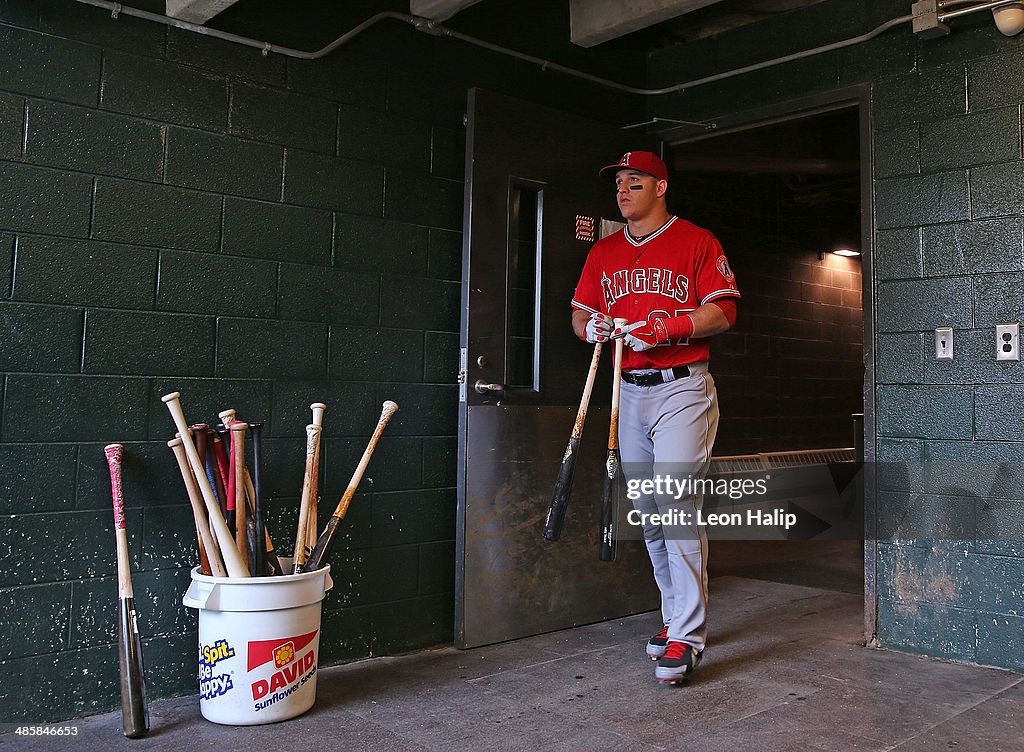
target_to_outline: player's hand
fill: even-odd
[[[662,344],[668,343],[670,339],[667,327],[662,319],[656,318],[647,322],[638,322],[644,324],[636,328],[635,323],[616,329],[611,333],[613,337],[618,333],[628,330],[623,339],[624,346],[630,347],[636,352],[641,352]]]
[[[614,321],[608,315],[598,312],[593,312],[587,324],[586,329],[586,341],[592,343],[597,343],[609,340]]]

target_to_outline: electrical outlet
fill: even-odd
[[[1015,360],[1020,360],[1020,327],[1019,323],[1014,323],[1010,324],[996,324],[996,361]]]
[[[935,358],[938,360],[953,360],[953,331],[952,327],[939,327],[935,329]]]

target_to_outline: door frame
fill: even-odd
[[[841,88],[764,107],[709,119],[715,126],[713,130],[680,137],[662,134],[667,149],[679,144],[707,140],[733,132],[743,131],[854,107],[858,108],[860,178],[863,348],[864,354],[863,407],[864,411],[863,432],[864,461],[863,470],[864,506],[864,597],[863,632],[865,645],[877,646],[877,494],[875,485],[876,435],[873,270],[874,240],[873,209],[873,154],[871,85],[866,83]]]

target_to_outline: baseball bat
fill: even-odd
[[[544,538],[550,541],[557,541],[561,534],[571,491],[577,456],[590,399],[597,371],[603,343],[597,342],[594,347],[594,351],[576,418],[559,470],[544,525],[543,534]]]
[[[398,408],[395,402],[388,400],[383,403],[381,415],[354,473],[323,533],[319,536],[313,549],[303,568],[304,572],[314,571],[321,568],[325,565],[339,525],[346,513],[347,509],[383,431]]]
[[[255,576],[264,576],[266,565],[266,535],[263,517],[261,474],[262,432],[263,422],[254,422],[249,424],[249,429],[251,434],[253,454],[252,476],[253,490],[253,505],[254,539],[252,549]]]
[[[276,551],[264,518],[263,522],[265,543],[264,550],[264,557],[276,576],[283,574],[279,561],[277,559]],[[255,487],[251,476],[247,468],[243,468],[244,472],[245,489],[249,499],[253,500],[253,506],[256,496]],[[253,541],[256,541],[254,527],[253,532],[254,536]]]
[[[228,471],[226,487],[226,498],[224,506],[224,513],[227,526],[233,537],[237,535],[236,511],[236,499],[237,493],[235,468],[236,458],[233,449],[234,438],[228,428],[227,432],[226,448],[228,459]]]
[[[244,437],[248,426],[244,421],[235,420],[230,423],[235,498],[235,537],[236,545],[251,574],[253,574],[251,553],[249,545],[247,526],[247,512],[246,491],[244,478],[245,456]]]
[[[216,475],[218,486],[228,498],[224,511],[229,530],[235,535],[236,512],[235,507],[234,476],[226,447],[230,446],[230,430],[222,423],[217,426],[216,432],[220,438],[214,440],[213,449],[219,471]],[[263,522],[265,539],[264,556],[276,576],[283,574],[265,519]],[[247,469],[243,465],[244,491],[254,503],[255,495],[254,485]],[[232,422],[236,413],[234,408],[220,412],[219,417]],[[254,528],[247,527],[247,535],[253,534],[253,546],[256,541]]]
[[[193,431],[193,438],[197,451],[204,466],[207,478],[219,503],[221,499],[221,490],[217,482],[217,470],[214,446],[216,432],[206,424],[195,424],[190,427]],[[203,438],[198,438],[201,433]]]
[[[234,419],[235,421],[236,411],[233,407],[219,412],[218,416],[225,427],[230,428],[230,424]]]
[[[222,511],[225,505],[224,500],[225,490],[220,471],[220,454],[222,450],[222,442],[214,428],[207,428],[207,442],[208,450],[206,460],[206,474]]]
[[[222,424],[217,424],[214,432],[218,435],[214,440],[213,450],[217,468],[217,475],[219,479],[217,487],[220,500],[222,513],[226,513],[227,501],[227,491],[229,475],[229,453],[230,441],[229,430]]]
[[[311,546],[318,536],[319,473],[321,450],[321,445],[323,438],[323,417],[326,410],[326,404],[317,402],[310,405],[312,416],[312,424],[318,426],[320,430],[317,435],[315,451],[313,461],[308,520],[306,535],[307,546]]]
[[[180,402],[180,393],[173,392],[160,398],[166,405],[177,428],[190,466],[206,506],[209,520],[214,530],[227,572],[230,577],[245,577],[249,576],[245,563],[235,547],[231,535],[219,511],[216,500],[189,434]]]
[[[192,507],[201,546],[201,557],[205,551],[207,570],[202,573],[222,577],[227,576],[217,541],[212,532],[195,479],[189,466],[182,441],[179,436],[167,442],[174,454]]]
[[[233,407],[217,413],[221,421],[217,426],[218,432],[222,439],[225,456],[225,464],[223,469],[225,492],[227,496],[224,507],[225,515],[230,508],[232,512],[229,527],[234,535],[234,528],[235,494],[233,484],[234,475],[231,464],[233,460],[232,447],[232,436],[230,430],[230,425],[235,419],[236,411]]]
[[[304,470],[298,521],[293,556],[293,573],[300,573],[308,557],[307,544],[307,535],[309,524],[310,499],[312,482],[313,464],[315,459],[317,440],[320,430],[315,424],[309,424],[306,428],[307,439]]]
[[[110,444],[104,450],[110,473],[115,531],[119,598],[118,645],[123,732],[127,738],[143,737],[149,730],[148,708],[146,698],[142,649],[138,631],[131,578],[123,497],[121,470],[123,455],[123,446],[119,444]]]
[[[207,477],[212,480],[209,471],[209,459],[207,449],[207,423],[197,423],[190,426],[194,443],[200,460],[207,472]],[[198,542],[200,557],[200,572],[205,575],[210,575],[212,571],[205,545],[199,533],[200,518],[196,518]],[[211,486],[216,492],[216,488],[211,482]]]
[[[613,368],[611,411],[608,444],[608,451],[605,464],[605,475],[601,506],[600,539],[599,560],[604,561],[614,561],[616,554],[617,523],[619,500],[618,495],[619,487],[620,461],[618,445],[618,427],[620,388],[620,379],[623,351],[623,339],[615,340]],[[628,325],[628,318],[614,318],[614,326],[618,327]]]
[[[189,426],[197,453],[204,470],[207,466],[207,436],[206,429],[209,427],[204,423],[197,423]]]

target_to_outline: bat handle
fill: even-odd
[[[115,529],[122,530],[126,528],[124,509],[122,481],[122,466],[124,447],[120,444],[110,444],[105,447],[104,451],[110,473],[114,521]]]
[[[215,512],[218,503],[205,476],[204,468],[200,465],[196,451],[188,431],[178,391],[162,396],[161,400],[165,403],[181,437],[188,461],[200,489],[201,494],[207,507],[208,515],[217,535],[226,569],[230,577],[248,577],[249,573],[241,557],[230,552],[230,535],[226,527]]]
[[[232,440],[232,455],[234,459],[235,521],[236,529],[235,533],[236,545],[239,552],[249,568],[249,573],[252,574],[252,558],[249,554],[249,544],[246,531],[247,515],[244,474],[245,458],[244,437],[248,426],[244,421],[233,420],[230,425]]]
[[[133,588],[131,580],[124,506],[122,476],[122,468],[124,449],[122,444],[111,444],[104,448],[110,474],[115,534],[117,542],[116,550],[119,594],[121,598],[133,598]]]
[[[301,572],[307,559],[307,534],[309,523],[310,502],[312,489],[312,476],[320,428],[314,424],[308,424],[306,428],[307,441],[298,521],[293,554],[293,574]]]
[[[315,571],[325,565],[338,527],[344,516],[377,444],[385,428],[399,407],[394,401],[388,400],[383,403],[381,414],[369,442],[345,491],[324,531],[317,540],[313,550],[302,568],[303,572]]]
[[[310,407],[312,414],[312,424],[322,428],[323,422],[323,417],[327,406],[323,403],[317,402],[311,404]]]

